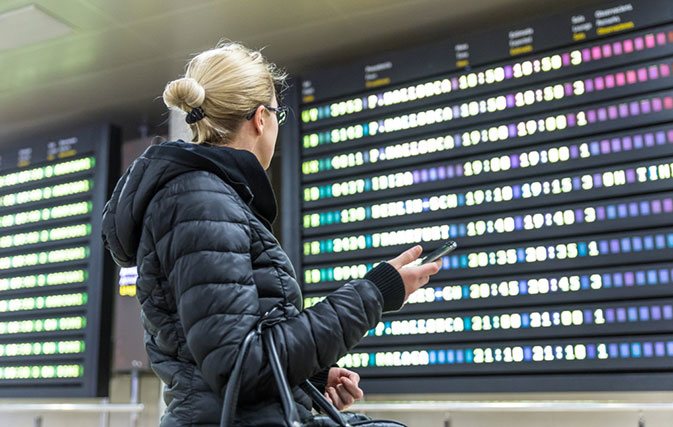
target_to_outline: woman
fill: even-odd
[[[269,229],[276,215],[275,199],[265,172],[270,163],[285,109],[278,106],[276,87],[282,86],[284,75],[258,53],[232,42],[202,53],[190,60],[185,77],[167,84],[163,96],[166,106],[186,110],[194,142],[169,142],[151,147],[130,166],[118,183],[104,213],[103,233],[106,244],[119,266],[138,266],[137,296],[141,304],[146,347],[154,371],[166,385],[164,395],[167,406],[161,426],[218,425],[223,394],[243,339],[273,307],[281,313],[272,328],[282,363],[304,421],[311,418],[311,401],[297,385],[310,378],[340,410],[362,397],[357,374],[332,366],[380,320],[383,311],[398,310],[409,296],[439,270],[437,263],[402,268],[419,257],[421,246],[413,247],[388,263],[381,263],[362,279],[350,281],[317,305],[302,311],[302,296],[290,262]],[[235,425],[273,425],[282,419],[274,380],[259,338],[252,345],[245,362]]]

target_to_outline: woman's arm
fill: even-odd
[[[161,218],[154,221],[157,225],[153,231],[157,253],[175,297],[178,312],[190,351],[205,380],[214,391],[222,395],[237,356],[240,343],[259,320],[259,298],[253,278],[250,254],[251,236],[250,224],[239,199],[228,186],[208,178],[198,190],[192,186],[172,189],[156,201],[153,212],[161,212]],[[325,300],[293,317],[277,324],[272,328],[282,363],[292,386],[327,368],[358,343],[364,334],[378,323],[384,307],[398,309],[405,297],[404,285],[395,268],[385,263],[363,279],[353,280],[328,296]],[[275,393],[272,374],[259,339],[255,339],[245,360],[240,402],[257,401]],[[382,282],[378,288],[372,280]]]

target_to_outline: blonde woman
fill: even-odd
[[[269,229],[276,215],[275,198],[265,172],[272,158],[279,127],[286,118],[286,109],[278,104],[277,89],[286,77],[258,53],[235,43],[226,43],[198,55],[189,62],[185,77],[169,82],[162,97],[168,107],[184,110],[193,134],[193,142],[175,141],[152,147],[134,162],[119,181],[104,213],[103,237],[118,265],[138,267],[137,295],[141,305],[147,351],[154,371],[166,385],[164,395],[167,406],[161,426],[215,426],[219,423],[224,391],[243,339],[274,306],[283,313],[272,327],[282,364],[304,421],[311,420],[311,400],[297,385],[310,378],[340,410],[362,397],[357,373],[331,366],[379,322],[383,311],[398,310],[409,295],[424,284],[438,271],[439,265],[406,266],[420,256],[420,245],[408,250],[396,258],[371,270],[363,279],[352,280],[315,306],[302,310],[302,296],[291,263]],[[260,340],[255,340],[246,356],[235,425],[275,425],[283,420],[273,377]]]

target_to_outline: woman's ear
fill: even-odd
[[[264,115],[265,107],[261,105],[258,106],[252,119],[254,129],[258,136],[263,134],[264,127],[265,121]]]

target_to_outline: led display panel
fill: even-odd
[[[19,141],[0,149],[0,397],[89,397],[106,395],[109,367],[109,347],[112,285],[108,282],[114,272],[104,251],[101,235],[101,214],[112,183],[110,172],[117,173],[118,156],[113,153],[119,149],[117,131],[109,126],[95,126],[30,141]]]
[[[448,239],[458,241],[458,250],[442,258],[442,270],[398,312],[387,314],[338,365],[359,371],[368,392],[453,392],[615,390],[673,390],[673,69],[673,8],[667,0],[645,0],[574,10],[561,15],[388,54],[302,76],[297,87],[297,128],[287,131],[299,145],[284,152],[295,159],[295,198],[285,197],[285,211],[300,217],[286,242],[303,285],[307,308],[350,279],[363,277],[369,269],[419,242],[429,252]]]

